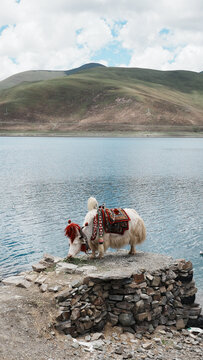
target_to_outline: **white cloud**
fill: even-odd
[[[128,66],[135,66],[162,69],[187,69],[197,71],[203,70],[203,55],[202,16],[203,4],[201,0],[158,0],[154,1],[148,0],[59,0],[55,1],[45,0],[21,0],[19,4],[14,0],[1,0],[0,5],[0,58],[1,70],[0,79],[21,71],[32,69],[67,69],[81,65],[87,62],[94,61],[94,54],[106,46],[111,51],[112,40],[116,32],[118,40],[125,50],[129,50],[132,56]],[[100,51],[100,57],[103,64],[112,65],[108,60],[108,56]],[[125,64],[123,57],[121,61],[114,50],[115,64]],[[163,29],[168,29],[168,33],[159,33]],[[125,21],[122,26],[118,25],[118,21]],[[109,58],[113,58],[112,53]],[[9,26],[3,29],[5,25]]]
[[[202,62],[203,56],[203,47],[201,47],[193,45],[188,45],[181,49],[180,49],[175,58],[175,61],[171,63],[166,64],[164,67],[165,70],[172,70],[176,69],[178,70],[183,69],[192,71],[196,70],[197,71],[202,71],[203,67],[203,60]]]
[[[130,66],[131,67],[149,68],[156,69],[160,69],[162,70],[165,64],[169,62],[171,59],[171,55],[169,51],[164,49],[160,46],[148,47],[143,53],[139,54],[134,53],[131,59]]]

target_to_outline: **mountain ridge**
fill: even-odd
[[[149,131],[168,129],[187,129],[187,131],[203,131],[203,74],[189,71],[162,71],[138,68],[132,68],[106,67],[99,65],[88,67],[86,63],[80,70],[68,75],[50,79],[22,83],[10,88],[0,90],[0,130],[39,131],[60,131],[65,132],[78,131],[138,131],[142,130]]]
[[[79,67],[68,70],[30,70],[18,73],[11,76],[1,81],[0,82],[0,90],[6,89],[21,84],[19,83],[28,82],[32,82],[45,80],[49,80],[54,78],[67,76],[84,70],[101,66],[101,67],[105,65],[103,65],[98,63],[88,63]]]

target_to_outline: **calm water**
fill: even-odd
[[[163,139],[77,138],[14,138],[0,137],[0,278],[30,268],[32,263],[37,262],[45,252],[60,256],[66,256],[68,249],[68,242],[64,235],[64,229],[68,219],[81,224],[86,213],[87,198],[92,195],[96,197],[99,203],[104,203],[110,207],[118,206],[135,208],[145,220],[148,233],[146,242],[138,250],[164,253],[174,257],[190,259],[195,267],[195,279],[199,287],[203,289],[202,278],[202,270],[203,258],[199,254],[203,249],[202,185],[203,177],[203,139]]]

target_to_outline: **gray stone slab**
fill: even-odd
[[[97,272],[97,267],[92,265],[87,265],[79,267],[78,267],[75,273],[78,274],[87,274]]]
[[[79,266],[69,263],[63,262],[59,262],[58,264],[57,262],[56,269],[56,273],[68,273],[70,274],[75,273],[75,272],[78,267]]]
[[[3,279],[3,284],[8,285],[12,285],[20,287],[27,288],[31,286],[31,283],[24,278],[24,276],[13,276]]]
[[[8,277],[2,280],[2,283],[6,285],[13,285],[15,286],[21,282],[19,281],[21,281],[25,279],[24,276],[10,276],[12,277]]]
[[[34,271],[39,272],[43,271],[48,267],[46,265],[39,263],[35,264],[33,264],[32,267]]]

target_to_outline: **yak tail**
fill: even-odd
[[[98,208],[98,204],[97,200],[93,197],[90,197],[88,200],[88,211],[90,211],[94,209],[97,209]]]
[[[143,220],[141,220],[143,219],[139,217],[136,229],[137,237],[138,239],[137,244],[141,244],[146,238],[146,228]]]

